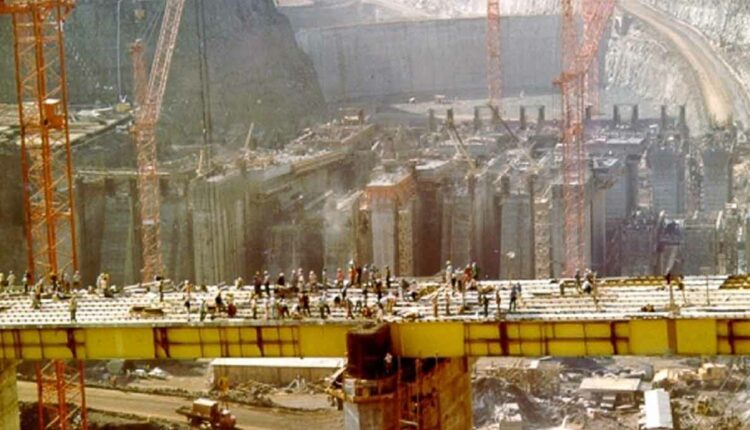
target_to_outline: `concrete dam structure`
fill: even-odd
[[[487,87],[485,51],[486,21],[483,17],[447,20],[409,21],[350,26],[299,29],[296,34],[298,45],[312,59],[326,102],[335,102],[378,99],[382,100],[398,96],[431,96],[435,94],[466,97],[483,97]],[[503,93],[508,96],[517,96],[522,93],[545,94],[556,91],[553,82],[561,71],[560,24],[559,16],[505,16],[501,22]]]

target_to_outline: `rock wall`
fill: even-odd
[[[643,0],[655,7],[662,10],[697,29],[714,45],[717,51],[721,53],[724,60],[731,65],[745,89],[746,93],[750,94],[750,7],[750,5],[746,0]]]
[[[302,123],[323,113],[322,98],[311,63],[296,45],[288,19],[277,11],[272,0],[203,0],[205,21],[205,42],[213,123],[215,139],[228,140],[245,135],[251,122],[255,122],[258,133],[292,132]],[[80,0],[66,23],[66,45],[69,87],[71,104],[116,103],[121,96],[132,98],[132,66],[128,47],[137,38],[143,38],[148,47],[147,64],[151,61],[160,26],[164,1],[127,0],[123,1]],[[198,0],[189,0],[185,7],[166,92],[161,128],[163,141],[177,143],[201,138],[202,124],[201,81],[199,69]],[[13,76],[12,45],[4,42],[0,47],[0,76]],[[15,102],[14,80],[4,78],[0,84],[0,101]],[[10,22],[7,18],[0,21],[0,40],[11,40]]]
[[[676,115],[676,105],[687,105],[688,123],[693,133],[699,134],[708,129],[708,121],[700,91],[696,90],[698,86],[693,73],[686,61],[679,55],[673,52],[667,42],[661,42],[653,32],[631,18],[617,14],[614,18],[612,35],[609,41],[606,56],[607,86],[610,93],[622,91],[636,94],[644,104],[671,106],[671,112]]]

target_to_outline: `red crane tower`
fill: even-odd
[[[0,0],[0,14],[10,14],[12,18],[18,111],[21,134],[20,153],[21,157],[28,271],[34,276],[47,276],[78,269],[73,197],[72,162],[69,132],[64,51],[64,20],[76,3],[72,0]]]
[[[563,159],[562,163],[565,237],[565,275],[571,276],[585,265],[586,165],[586,155],[584,147],[585,78],[599,49],[599,44],[606,25],[612,15],[615,5],[615,0],[583,0],[582,15],[584,26],[583,37],[579,45],[573,5],[573,0],[562,0],[561,6],[562,16],[562,41],[563,73],[556,82],[562,92],[562,129]]]
[[[0,0],[0,14],[10,14],[12,18],[16,85],[21,140],[20,149],[28,269],[33,277],[58,275],[78,269],[76,230],[74,214],[71,147],[69,133],[64,47],[64,21],[75,5],[75,0]],[[75,372],[61,360],[56,360],[43,367],[37,366],[37,375],[40,429],[52,429],[69,430],[74,416],[79,418],[78,429],[87,429],[87,418],[81,362]]]
[[[501,48],[500,19],[501,15],[500,6],[500,0],[487,0],[487,20],[486,43],[487,67],[487,75],[489,95],[489,104],[497,109],[501,112],[502,81],[501,64],[501,58],[500,54]]]
[[[159,119],[170,66],[184,6],[186,0],[167,0],[165,6],[159,37],[143,101],[136,111],[132,131],[137,151],[137,184],[139,201],[141,229],[141,241],[143,258],[142,281],[147,282],[153,281],[155,276],[163,274],[164,270],[161,251],[160,222],[160,202],[157,147],[155,129]]]

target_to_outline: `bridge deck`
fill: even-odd
[[[560,297],[558,284],[550,281],[524,281],[518,312],[507,313],[509,286],[508,282],[484,282],[482,287],[501,290],[502,313],[496,313],[494,293],[490,293],[489,317],[483,317],[476,290],[465,294],[469,312],[456,316],[462,297],[456,293],[451,300],[452,316],[445,316],[445,288],[438,289],[439,317],[433,317],[431,292],[414,303],[399,299],[393,315],[384,315],[383,320],[390,323],[395,352],[403,356],[439,356],[634,355],[656,355],[670,353],[690,355],[750,354],[750,289],[720,289],[725,277],[686,278],[686,305],[680,292],[674,289],[674,301],[680,308],[678,312],[669,311],[669,292],[656,280],[610,280],[598,289],[598,307],[590,295],[578,294],[571,287]],[[332,316],[324,321],[317,317],[316,298],[312,299],[313,318],[279,320],[264,318],[263,301],[259,302],[256,319],[252,319],[249,290],[231,291],[239,310],[237,318],[220,317],[211,321],[199,322],[196,310],[204,297],[211,303],[218,289],[210,287],[208,293],[193,293],[190,321],[184,305],[183,292],[167,292],[163,304],[159,305],[157,294],[136,294],[107,298],[86,294],[79,298],[78,323],[70,323],[67,300],[43,299],[41,310],[32,310],[30,297],[10,294],[0,297],[0,359],[75,357],[84,358],[187,358],[237,356],[345,356],[345,334],[349,329],[375,320],[347,319],[345,309],[332,307]],[[164,314],[147,316],[130,312],[133,306],[159,306]],[[349,291],[354,302],[361,299],[360,291]],[[656,312],[641,312],[645,304],[652,304]],[[331,306],[334,294],[331,290],[327,295]],[[375,299],[371,292],[367,301],[372,305]]]

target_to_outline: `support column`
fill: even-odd
[[[13,361],[0,361],[0,427],[4,430],[20,430],[20,422],[18,400],[16,381],[16,363]]]

